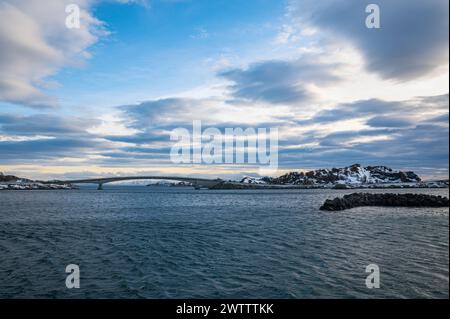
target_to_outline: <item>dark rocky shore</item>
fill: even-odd
[[[360,193],[354,193],[340,198],[339,197],[332,200],[326,200],[322,207],[319,209],[330,211],[337,211],[364,206],[380,206],[403,207],[449,207],[449,199],[445,197],[421,194],[396,194],[386,193],[382,194]]]

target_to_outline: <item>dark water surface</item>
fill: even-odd
[[[108,187],[103,191],[88,189],[72,191],[0,191],[0,298],[186,298],[190,297],[203,298],[375,298],[449,298],[449,208],[358,208],[341,212],[321,212],[318,208],[325,199],[344,195],[350,191],[320,190],[274,190],[198,191],[182,188]],[[67,289],[65,285],[65,266],[76,263],[81,268],[81,289]],[[381,289],[367,289],[365,283],[365,266],[376,263],[381,269]],[[448,196],[448,190],[393,190],[397,192],[416,192]]]

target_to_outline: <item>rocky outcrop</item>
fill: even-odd
[[[388,193],[382,194],[360,193],[352,193],[354,194],[346,195],[341,198],[336,198],[332,200],[326,200],[322,207],[320,207],[321,210],[334,211],[338,211],[363,206],[380,206],[403,207],[449,207],[449,199],[441,196],[437,196],[421,194],[396,194]]]
[[[422,180],[413,172],[396,171],[385,166],[373,166],[363,167],[359,164],[354,164],[350,166],[342,168],[322,169],[305,172],[293,172],[268,180],[268,183],[273,184],[311,185],[334,185],[338,184],[355,185],[359,185],[363,184],[367,185],[374,184],[399,183],[417,183]]]
[[[6,183],[9,182],[15,182],[20,179],[19,178],[15,176],[9,175],[4,175],[4,174],[0,172],[0,182]]]
[[[385,166],[370,166],[364,167],[359,164],[354,164],[348,167],[327,169],[320,169],[303,172],[291,172],[278,177],[258,177],[246,176],[239,182],[242,184],[278,185],[293,186],[298,186],[298,188],[333,188],[340,189],[363,188],[396,188],[435,187],[443,188],[448,187],[448,183],[437,182],[429,186],[427,182],[422,182],[420,177],[412,171],[397,171]]]

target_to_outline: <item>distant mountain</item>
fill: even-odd
[[[250,184],[292,185],[303,185],[307,186],[330,185],[330,186],[339,184],[346,185],[378,184],[411,183],[419,183],[421,180],[419,176],[413,172],[409,171],[406,172],[394,170],[385,166],[373,166],[363,167],[357,163],[348,167],[341,168],[323,169],[314,170],[306,172],[291,172],[276,178],[265,177],[259,178],[245,177],[242,182]]]

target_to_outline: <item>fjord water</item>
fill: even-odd
[[[7,298],[419,298],[449,298],[449,208],[385,208],[366,207],[338,212],[323,212],[318,209],[325,199],[344,195],[351,191],[325,190],[237,190],[218,191],[181,188],[109,186],[103,191],[88,189],[68,191],[0,191],[0,298]],[[81,288],[68,290],[65,285],[65,267],[69,264],[79,264],[81,275]],[[381,272],[381,289],[367,289],[365,267],[370,264],[378,264]],[[448,196],[448,190],[425,189],[421,190],[390,190],[394,192],[414,192]]]

